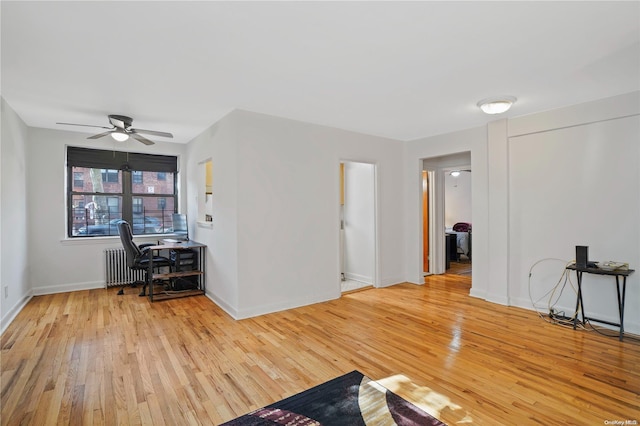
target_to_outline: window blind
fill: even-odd
[[[177,173],[177,156],[172,156],[147,154],[85,148],[67,146],[67,166],[107,169],[124,170],[131,170],[157,172],[164,172]]]

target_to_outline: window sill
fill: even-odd
[[[100,237],[88,237],[66,238],[60,240],[61,245],[97,245],[102,244],[107,245],[111,245],[115,243],[121,244],[120,236],[102,236]],[[174,234],[148,234],[146,235],[134,235],[133,239],[138,241],[149,242],[157,242],[159,239],[168,238],[175,236]]]
[[[200,228],[212,229],[213,227],[213,222],[205,221],[197,221],[197,226]]]

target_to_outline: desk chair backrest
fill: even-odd
[[[131,268],[140,268],[139,263],[143,253],[137,245],[133,241],[133,237],[131,227],[129,223],[123,220],[117,222],[117,226],[122,244],[125,251],[126,255],[127,266]]]

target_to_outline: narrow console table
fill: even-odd
[[[160,244],[149,247],[149,250],[166,250],[175,253],[175,258],[172,259],[172,268],[171,272],[165,273],[153,273],[153,261],[148,263],[149,297],[152,302],[156,300],[163,300],[189,296],[200,295],[205,294],[205,265],[206,267],[205,255],[206,245],[195,241],[173,242],[167,242],[165,241]],[[197,281],[197,288],[186,290],[176,290],[172,289],[159,291],[154,291],[154,280],[173,280],[189,278],[194,277]],[[184,264],[181,260],[181,253],[190,252],[196,250],[195,258],[197,267],[184,270],[182,266]]]
[[[578,287],[578,292],[576,304],[576,313],[573,320],[573,328],[575,329],[578,322],[578,312],[581,316],[583,325],[588,320],[619,327],[619,340],[622,341],[624,334],[624,315],[625,305],[626,283],[627,277],[633,273],[634,269],[618,269],[610,270],[593,267],[579,268],[574,263],[565,268],[576,271]],[[584,273],[598,275],[603,275],[615,277],[617,294],[617,299],[619,315],[619,323],[615,323],[585,316],[585,312],[582,294],[582,279]],[[622,277],[622,284],[620,281]]]

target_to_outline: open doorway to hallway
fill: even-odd
[[[464,275],[471,275],[472,244],[471,205],[471,157],[470,152],[461,152],[448,155],[423,159],[422,175],[423,179],[423,190],[421,194],[423,208],[421,214],[423,222],[423,263],[428,252],[428,271],[425,264],[425,275],[449,273]],[[428,208],[424,208],[425,202],[425,176],[428,176]]]
[[[376,279],[376,225],[375,164],[350,161],[342,161],[340,165],[340,263],[341,291],[346,292],[374,286]]]
[[[446,273],[461,275],[471,275],[472,269],[472,234],[471,211],[471,192],[472,174],[470,165],[461,167],[445,168],[444,171],[445,235],[448,243],[447,248],[449,254],[447,258]]]

